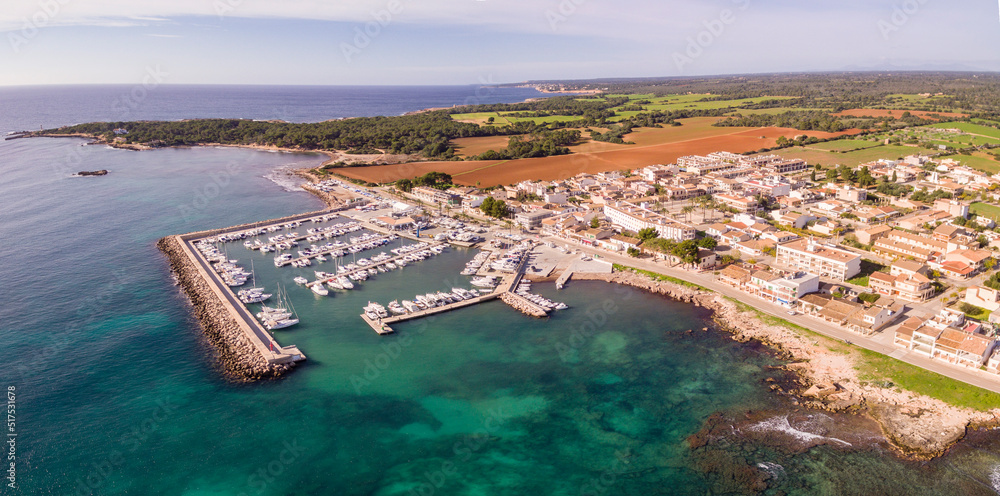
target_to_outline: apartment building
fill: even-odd
[[[841,281],[847,280],[860,272],[861,256],[851,252],[828,245],[818,243],[810,239],[801,239],[777,245],[776,264],[796,269]]]
[[[692,226],[682,223],[646,209],[627,202],[617,202],[613,204],[605,204],[603,210],[605,217],[614,224],[626,230],[637,232],[646,228],[652,228],[656,230],[660,237],[677,241],[682,241],[696,238],[696,229]]]

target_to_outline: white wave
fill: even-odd
[[[756,465],[762,469],[769,473],[771,477],[776,479],[781,477],[785,475],[784,467],[779,464],[772,462],[761,462]]]
[[[1000,495],[1000,465],[995,465],[991,471],[989,476],[992,487]]]
[[[269,172],[265,175],[263,177],[273,182],[282,188],[283,190],[291,192],[297,192],[306,191],[300,186],[304,181],[304,179],[293,174],[290,170],[295,166],[283,166]]]
[[[852,446],[852,444],[846,441],[837,438],[827,437],[815,434],[797,429],[791,426],[787,416],[780,416],[769,419],[750,426],[750,430],[761,431],[773,431],[782,432],[802,441],[809,442],[824,440],[834,441],[842,444],[846,446]]]

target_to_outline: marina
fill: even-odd
[[[250,346],[268,365],[289,364],[306,360],[305,354],[295,346],[281,346],[275,338],[274,331],[309,327],[308,317],[301,321],[291,298],[303,298],[289,293],[286,288],[300,287],[312,293],[311,306],[339,294],[348,295],[369,286],[359,284],[379,275],[396,271],[444,253],[449,244],[464,249],[478,244],[483,249],[466,261],[460,275],[469,277],[467,286],[452,283],[450,290],[434,291],[380,303],[370,300],[359,317],[380,336],[394,333],[393,325],[498,299],[526,315],[542,318],[567,306],[530,292],[531,283],[521,279],[536,243],[513,234],[496,232],[496,238],[485,242],[469,243],[472,231],[456,231],[457,224],[442,224],[447,230],[420,236],[421,227],[430,225],[422,221],[411,231],[393,229],[384,222],[374,222],[373,217],[383,219],[394,206],[385,201],[373,203],[367,200],[355,208],[345,207],[217,230],[177,236],[185,255],[195,265],[230,318],[239,321],[239,327]],[[298,272],[309,267],[312,276]],[[332,267],[325,270],[319,268],[325,263]],[[385,250],[371,256],[379,247]]]

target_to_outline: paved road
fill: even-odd
[[[787,308],[763,300],[719,282],[711,271],[700,273],[668,266],[664,264],[622,256],[614,253],[579,245],[569,242],[570,246],[590,254],[598,254],[603,259],[613,262],[676,277],[702,286],[750,305],[766,313],[786,320],[831,338],[843,341],[849,341],[854,345],[894,357],[903,361],[957,380],[995,392],[1000,393],[1000,376],[982,371],[953,366],[944,362],[930,359],[909,351],[896,348],[892,343],[893,335],[885,329],[871,337],[864,337],[857,334],[805,315],[789,315]],[[548,237],[544,239],[566,245],[566,239]]]

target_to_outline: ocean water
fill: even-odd
[[[596,282],[574,281],[558,292],[551,284],[536,284],[534,290],[571,306],[545,320],[531,319],[497,301],[397,326],[398,335],[379,338],[359,317],[363,305],[469,284],[458,272],[474,252],[457,249],[362,283],[358,289],[321,298],[290,282],[295,275],[334,269],[331,262],[306,269],[275,268],[268,257],[231,242],[227,253],[253,269],[260,284],[286,290],[303,324],[277,333],[280,342],[297,344],[310,359],[284,380],[236,385],[221,378],[213,356],[154,243],[161,236],[254,221],[323,208],[280,171],[320,163],[321,156],[210,148],[126,152],[71,139],[22,139],[0,143],[0,194],[4,200],[0,225],[0,337],[5,345],[2,387],[16,387],[17,487],[6,494],[280,495],[285,494],[405,495],[872,494],[995,494],[1000,484],[1000,440],[994,432],[974,432],[946,456],[930,462],[904,462],[890,453],[870,420],[803,410],[770,388],[789,385],[780,361],[759,345],[737,343],[715,330],[703,310],[632,289]],[[107,177],[71,177],[71,171],[111,169]],[[58,120],[87,119],[70,111]],[[2,122],[14,130],[27,121]]]

